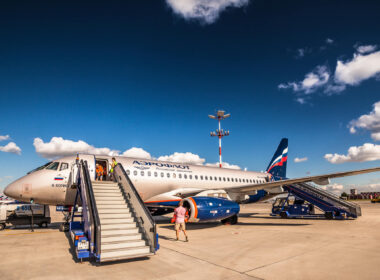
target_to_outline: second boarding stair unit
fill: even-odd
[[[307,183],[298,183],[291,185],[287,185],[283,187],[289,194],[295,196],[296,200],[300,199],[308,202],[313,205],[314,205],[324,212],[324,216],[328,219],[337,219],[358,218],[361,214],[361,208],[358,204],[345,200],[330,192]],[[282,203],[276,207],[273,207],[272,212],[275,215],[279,214],[282,218],[291,217],[301,217],[308,216],[308,214],[304,215],[300,211],[307,210],[304,212],[308,212],[308,208],[302,207],[305,205],[293,205],[289,208],[285,207],[289,202],[289,196],[285,199],[283,199]],[[288,212],[287,209],[291,209]]]
[[[87,162],[82,160],[78,165],[77,188],[77,193],[72,213],[72,218],[70,224],[70,231],[76,251],[76,255],[78,259],[94,258],[99,262],[103,262],[139,258],[154,255],[159,248],[155,222],[125,171],[122,165],[118,164],[114,169],[114,181],[92,181],[88,169]],[[82,209],[78,212],[80,204]]]

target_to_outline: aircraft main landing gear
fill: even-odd
[[[238,220],[238,216],[236,215],[234,215],[230,217],[225,219],[221,220],[221,223],[224,225],[232,225],[237,224]]]

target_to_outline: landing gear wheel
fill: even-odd
[[[48,226],[47,222],[43,222],[39,224],[39,227],[43,228],[47,228]]]
[[[0,226],[0,231],[5,229],[6,225],[3,223],[1,223]]]
[[[280,214],[280,217],[284,219],[287,219],[288,217],[287,213],[284,211],[283,210]]]
[[[232,225],[237,224],[238,220],[238,216],[236,215],[234,215],[230,217],[225,219],[221,220],[221,223],[224,225]]]
[[[62,232],[66,232],[69,231],[69,224],[65,223],[63,223],[59,226],[59,230]]]

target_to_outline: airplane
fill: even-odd
[[[380,167],[312,176],[290,179],[286,178],[288,146],[288,139],[283,137],[265,172],[256,172],[172,162],[166,162],[149,159],[133,158],[118,156],[114,157],[118,163],[122,165],[145,204],[154,216],[168,213],[179,204],[179,200],[185,200],[190,209],[190,221],[194,222],[216,220],[237,222],[237,215],[240,209],[239,203],[250,202],[255,202],[261,199],[284,193],[283,186],[305,182],[313,182],[320,185],[329,184],[329,179],[380,171]],[[78,159],[87,161],[89,172],[92,180],[96,180],[96,164],[102,165],[105,171],[105,178],[109,178],[112,156],[107,156],[84,154],[78,154],[57,159],[47,163],[33,170],[26,175],[13,182],[6,187],[4,194],[20,201],[42,204],[72,206],[77,192],[74,182],[76,177]],[[210,191],[223,191],[228,195],[228,199],[204,196],[200,194]],[[217,205],[225,207],[225,211],[216,211]],[[208,210],[201,212],[199,206],[203,204]]]

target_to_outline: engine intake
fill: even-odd
[[[238,214],[240,210],[240,206],[236,202],[222,198],[196,196],[194,197],[189,197],[184,199],[184,207],[189,208],[189,221],[192,222],[215,221],[223,220]]]

